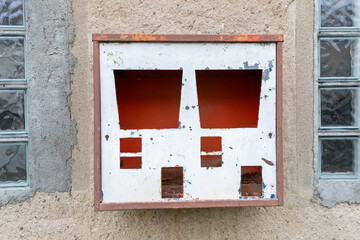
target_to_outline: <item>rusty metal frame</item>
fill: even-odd
[[[275,34],[273,35],[174,35],[140,34],[92,34],[93,46],[93,58],[94,94],[94,208],[99,211],[110,210],[141,209],[178,208],[198,208],[221,207],[269,206],[284,206],[283,193],[283,161],[282,116],[282,96],[283,92],[282,88],[283,74],[283,36]],[[264,199],[258,200],[225,200],[183,201],[159,202],[147,203],[143,202],[125,203],[102,203],[101,161],[101,114],[100,81],[100,59],[99,42],[187,42],[234,43],[276,43],[276,66],[277,70],[276,81],[276,140],[277,172],[276,171],[277,185],[277,199],[265,200]]]

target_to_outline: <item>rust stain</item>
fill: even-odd
[[[137,41],[154,41],[156,40],[156,36],[155,35],[147,34],[131,34],[131,36],[132,40]]]
[[[107,39],[108,38],[104,35],[100,35],[102,36],[96,36],[95,40],[96,38],[96,41],[106,41]]]
[[[223,35],[220,36],[220,41],[223,41]]]
[[[236,41],[247,41],[249,39],[249,35],[235,35],[233,40]]]
[[[127,39],[129,37],[127,35],[121,34],[119,38],[122,39]]]
[[[166,41],[168,39],[164,36],[160,36],[159,40],[162,41]]]
[[[251,35],[250,38],[251,39],[254,41],[259,42],[257,41],[261,41],[261,36],[259,35]]]
[[[262,160],[267,164],[271,166],[274,166],[274,163],[271,161],[264,158],[261,158],[261,160]]]
[[[278,38],[279,41],[283,41],[284,39],[282,35],[279,35]]]

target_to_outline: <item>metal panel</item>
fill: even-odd
[[[94,190],[95,198],[95,208],[99,210],[109,210],[135,208],[159,208],[182,207],[195,207],[236,206],[267,206],[282,205],[283,202],[282,170],[282,141],[281,136],[282,116],[282,91],[281,87],[282,71],[282,45],[279,41],[283,40],[282,36],[278,35],[254,35],[230,35],[226,36],[220,35],[145,35],[106,35],[96,34],[93,35],[94,43],[94,75],[95,125],[95,131],[94,135],[95,139],[94,143],[95,151],[94,174],[95,186]],[[266,84],[262,87],[262,91],[261,95],[264,99],[261,100],[260,109],[260,113],[265,110],[264,105],[265,101],[270,102],[269,100],[276,102],[276,107],[273,111],[277,114],[267,119],[274,119],[274,132],[267,135],[270,140],[274,135],[274,151],[276,146],[276,152],[274,152],[274,157],[276,154],[276,166],[273,168],[276,172],[273,184],[271,185],[276,188],[271,191],[272,187],[271,187],[265,191],[265,197],[258,198],[254,197],[248,199],[246,198],[239,200],[237,195],[234,199],[223,197],[218,198],[216,193],[209,197],[192,198],[192,196],[186,195],[186,190],[184,193],[185,202],[179,202],[169,201],[165,199],[158,202],[146,201],[140,197],[136,201],[136,197],[131,199],[132,203],[127,201],[127,197],[124,197],[120,204],[116,198],[113,200],[109,197],[103,201],[102,196],[102,188],[105,186],[101,184],[102,181],[101,172],[103,172],[103,178],[109,168],[103,169],[100,167],[105,163],[101,163],[101,141],[100,126],[103,126],[114,123],[112,122],[100,123],[100,112],[105,110],[100,110],[100,61],[103,62],[106,58],[99,59],[100,55],[105,51],[105,53],[110,49],[105,47],[107,46],[114,47],[107,44],[102,46],[101,52],[99,52],[99,42],[96,40],[107,41],[116,41],[120,42],[133,41],[153,41],[158,42],[162,41],[173,42],[171,41],[178,42],[185,41],[182,43],[189,42],[216,42],[220,43],[224,41],[231,42],[267,42],[271,44],[268,46],[275,46],[275,48],[271,47],[266,51],[267,47],[261,46],[262,53],[269,51],[269,49],[273,57],[266,60],[273,59],[272,66],[275,66],[275,69],[271,69],[272,73],[273,82],[272,86]],[[229,139],[233,140],[230,132],[226,133],[226,130],[216,129],[206,131],[195,126],[197,121],[194,121],[185,122],[180,123],[180,129],[173,130],[180,132],[183,123],[187,127],[191,126],[193,129],[186,131],[188,132],[182,131],[183,136],[191,136],[190,131],[198,131],[203,136],[224,136],[228,139],[225,143],[225,146],[229,148]],[[186,70],[186,59],[183,63],[178,62],[172,63],[168,61],[158,61],[156,67],[167,69],[174,69],[182,67],[184,70],[183,84],[187,78],[189,79],[194,76]],[[182,95],[187,97],[182,97],[181,104],[182,108],[180,111],[180,119],[187,119],[190,100],[192,98],[190,89],[183,88]],[[145,131],[135,130],[130,133],[136,137],[142,137],[145,146],[143,150],[145,155],[147,143],[149,144],[148,136],[155,136],[153,131]],[[208,67],[211,69],[227,69],[235,67],[227,64],[223,66],[216,66],[216,63],[209,58],[205,63],[199,65],[197,69],[204,69]],[[166,141],[170,139],[172,143],[183,142],[170,131],[165,132],[160,130],[155,130],[168,137]],[[109,68],[114,69],[124,69],[133,67],[133,69],[137,69],[140,67],[135,65],[131,66],[131,64],[127,66],[119,64],[115,60],[114,64]],[[252,64],[255,69],[257,65],[260,69],[265,68],[266,62],[259,63],[252,59],[247,63],[247,67]],[[205,49],[209,46],[206,44],[189,44],[190,50],[194,45],[197,51],[202,48]],[[259,164],[264,168],[271,168],[271,164],[259,158]],[[200,160],[200,137],[197,145],[197,140],[196,140],[189,143],[199,147],[199,150],[191,150],[197,152]],[[163,48],[167,45],[155,44],[149,48],[157,51],[158,47]],[[247,46],[243,45],[248,51],[246,56],[250,56],[248,49],[252,49],[254,45],[251,44]],[[243,133],[246,137],[254,133],[246,129]],[[119,131],[118,134],[125,136],[131,132],[127,133],[125,131]],[[220,46],[221,47],[226,48],[230,46],[226,43]],[[184,187],[189,190],[193,187],[188,185],[187,187],[185,182]],[[266,96],[265,91],[269,92],[273,91],[274,93]],[[231,155],[229,150],[228,155],[229,159],[236,155]],[[126,44],[128,50],[131,51],[131,46]],[[144,68],[148,68],[147,64],[145,60]],[[260,118],[259,125],[260,127],[263,123]],[[168,166],[162,162],[162,167],[166,167]],[[234,186],[239,186],[239,178],[238,181]],[[170,64],[163,66],[161,62]],[[181,153],[181,150],[177,149],[175,152]],[[200,177],[200,172],[197,172],[197,177]],[[265,173],[264,179],[269,177]],[[229,53],[233,50],[231,45]],[[219,199],[219,201],[215,201],[210,199]],[[270,104],[266,109],[271,109]],[[138,171],[136,170],[123,170],[126,171]],[[119,136],[116,134],[112,133],[113,136]],[[118,59],[120,61],[125,55]],[[190,85],[194,83],[185,82]],[[102,135],[108,135],[108,133],[103,133]],[[161,142],[160,138],[155,139]],[[156,154],[163,154],[161,151]],[[189,51],[189,53],[194,53],[194,51]],[[112,78],[107,73],[106,76]],[[105,114],[103,117],[103,121],[108,117],[104,118]],[[107,157],[105,161],[110,161]],[[109,91],[108,87],[105,91]],[[104,101],[107,101],[106,96]],[[110,192],[107,189],[107,194]],[[276,43],[273,45],[270,43]],[[217,176],[216,174],[211,176]],[[206,56],[206,51],[204,53]],[[126,176],[131,176],[131,174]]]

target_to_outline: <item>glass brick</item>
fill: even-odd
[[[17,182],[23,182],[27,180],[26,152],[26,143],[1,143],[0,146],[0,183]]]
[[[0,79],[25,79],[25,72],[24,51],[24,38],[9,37],[7,38],[1,37],[0,40]]]
[[[357,57],[357,53],[355,50],[358,45],[358,40],[353,38],[347,39],[324,39],[320,41],[320,77],[353,77],[357,75],[358,69],[358,64],[354,64],[358,62],[353,59]]]
[[[0,132],[9,131],[25,131],[25,119],[24,102],[25,94],[23,90],[2,90],[0,93]]]
[[[357,124],[357,110],[356,108],[358,99],[357,96],[357,89],[321,89],[321,125],[323,127],[338,127],[345,126],[343,127],[356,126]]]
[[[355,14],[358,10],[355,5],[353,0],[321,0],[321,27],[354,27],[356,20],[355,21],[356,16]]]
[[[358,145],[358,140],[349,138],[337,139],[333,139],[325,138],[321,140],[321,173],[354,173],[355,165],[354,161],[356,153],[356,149]]]
[[[23,0],[1,0],[0,3],[0,27],[1,25],[10,26],[23,26],[24,24],[24,11]]]

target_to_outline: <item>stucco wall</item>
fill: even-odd
[[[316,239],[358,239],[360,235],[360,205],[339,204],[331,208],[327,208],[318,203],[322,200],[314,196],[313,141],[313,19],[314,5],[312,0],[284,0],[222,1],[208,0],[186,1],[157,1],[73,0],[72,5],[76,37],[71,49],[72,54],[78,59],[72,76],[71,117],[76,122],[77,142],[72,151],[72,190],[67,193],[37,193],[27,201],[15,204],[9,204],[0,208],[0,235],[2,239],[112,239]],[[284,153],[284,207],[275,207],[157,210],[98,212],[93,211],[93,125],[92,46],[91,33],[127,33],[200,34],[204,33],[219,34],[268,34],[275,33],[284,35],[284,111],[283,115]]]

